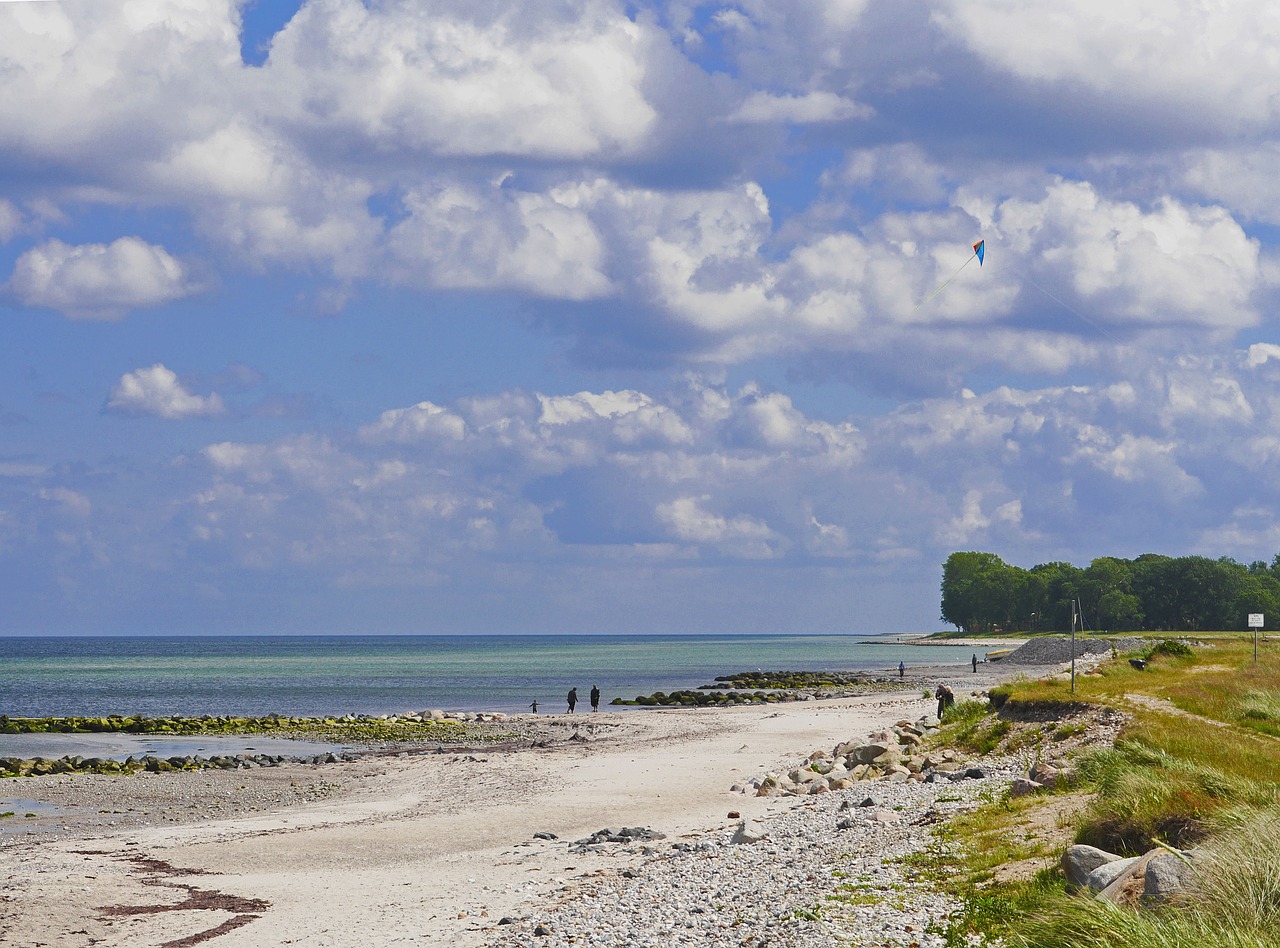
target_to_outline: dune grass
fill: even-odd
[[[1060,872],[1052,867],[1022,882],[995,881],[993,859],[1019,859],[1000,839],[1009,836],[1011,800],[997,798],[948,827],[953,863],[949,872],[939,874],[937,885],[964,901],[965,909],[948,925],[947,944],[982,943],[982,937],[1002,937],[1006,944],[1037,948],[1100,948],[1121,945],[1139,948],[1280,948],[1280,690],[1280,653],[1272,643],[1254,663],[1251,640],[1238,634],[1205,637],[1191,651],[1174,646],[1118,655],[1093,674],[1077,676],[1074,693],[1066,679],[1010,682],[995,691],[1003,720],[967,707],[947,722],[948,735],[974,750],[994,743],[1007,753],[1019,739],[1050,749],[1048,736],[1070,726],[1069,715],[1107,707],[1122,709],[1129,719],[1113,747],[1092,751],[1076,759],[1080,778],[1093,797],[1071,826],[1075,840],[1124,854],[1139,854],[1158,844],[1206,849],[1214,857],[1203,863],[1198,885],[1184,905],[1158,910],[1119,909],[1068,891]],[[1129,657],[1147,658],[1145,670],[1132,667]],[[1021,806],[1047,805],[1053,799],[1035,798]]]

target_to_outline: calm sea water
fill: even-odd
[[[711,683],[717,675],[750,670],[884,671],[898,666],[955,665],[958,672],[972,651],[963,646],[914,646],[889,638],[830,635],[772,635],[476,636],[32,637],[0,637],[0,712],[11,716],[263,714],[302,715],[398,712],[423,709],[523,711],[537,698],[542,712],[563,712],[568,688],[577,686],[582,706],[593,683],[602,688],[602,706],[617,696],[627,698]]]

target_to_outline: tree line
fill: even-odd
[[[1249,613],[1264,613],[1268,630],[1280,627],[1280,553],[1268,564],[1261,560],[1245,565],[1228,557],[1142,555],[1132,559],[1100,557],[1084,568],[1065,562],[1050,562],[1027,569],[1007,564],[997,554],[973,551],[952,553],[943,565],[941,618],[966,633],[1064,631],[1072,627],[1071,601],[1077,601],[1084,627],[1097,631],[1197,631],[1246,629]]]

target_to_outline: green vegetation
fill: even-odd
[[[1280,553],[1269,565],[1259,560],[1247,566],[1227,557],[1214,560],[1199,556],[1171,557],[1146,553],[1132,560],[1113,557],[1095,558],[1086,569],[1063,562],[1040,564],[1028,569],[1010,565],[993,553],[971,551],[951,553],[943,566],[941,617],[966,634],[1006,631],[1034,632],[1070,629],[1071,619],[1070,602],[1077,599],[1090,626],[1101,629],[1186,632],[1245,628],[1249,613],[1264,613],[1272,629],[1280,627]]]
[[[1077,679],[1075,694],[1063,680],[1019,681],[1002,686],[992,697],[1000,715],[962,701],[944,723],[941,739],[971,749],[1054,757],[1056,743],[1080,737],[1086,720],[1124,712],[1127,719],[1114,746],[1088,750],[1075,758],[1075,788],[1027,797],[993,796],[977,810],[957,817],[940,830],[933,846],[907,862],[917,877],[959,899],[965,907],[935,930],[950,945],[974,944],[993,937],[1022,948],[1101,948],[1105,946],[1228,948],[1280,948],[1280,725],[1280,655],[1266,653],[1254,664],[1251,644],[1242,635],[1212,634],[1194,649],[1171,639],[1148,648],[1146,670],[1133,669],[1124,655]],[[1057,864],[1060,854],[1073,841],[1134,856],[1158,845],[1205,850],[1211,858],[1197,862],[1197,885],[1180,904],[1159,909],[1122,909],[1070,891]]]
[[[259,734],[343,743],[426,742],[452,743],[509,739],[512,735],[505,725],[480,725],[476,723],[411,717],[384,717],[352,716],[315,718],[273,715],[261,717],[218,716],[150,718],[139,716],[24,718],[0,717],[0,733],[119,733],[174,736],[239,735]]]

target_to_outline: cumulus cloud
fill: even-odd
[[[428,7],[400,0],[370,7],[355,0],[312,0],[275,36],[262,78],[277,90],[277,106],[292,123],[309,125],[318,133],[357,138],[382,149],[400,149],[448,156],[525,155],[543,158],[580,158],[632,152],[640,147],[657,118],[644,90],[648,44],[666,40],[643,22],[628,19],[617,4],[586,0],[551,7],[529,4],[490,8],[451,0]]]
[[[149,244],[137,237],[122,237],[109,244],[90,244],[75,246],[53,239],[23,253],[16,262],[8,287],[24,305],[56,309],[73,318],[115,320],[132,309],[160,305],[198,292],[200,288],[186,267],[162,247]]]
[[[932,21],[949,35],[962,42],[990,66],[1024,81],[1046,84],[1069,95],[1072,89],[1087,89],[1135,114],[1155,108],[1189,121],[1236,132],[1240,124],[1262,127],[1276,120],[1277,101],[1256,77],[1275,68],[1274,50],[1280,38],[1280,12],[1264,0],[1242,0],[1227,7],[1177,3],[1157,4],[1141,0],[1079,0],[1069,5],[1043,0],[973,4],[958,0],[938,0]]]
[[[195,395],[185,389],[174,372],[162,364],[158,363],[148,368],[141,368],[123,375],[112,390],[106,406],[108,410],[129,414],[144,414],[172,420],[193,417],[206,417],[224,414],[226,407],[217,392],[206,396]]]

